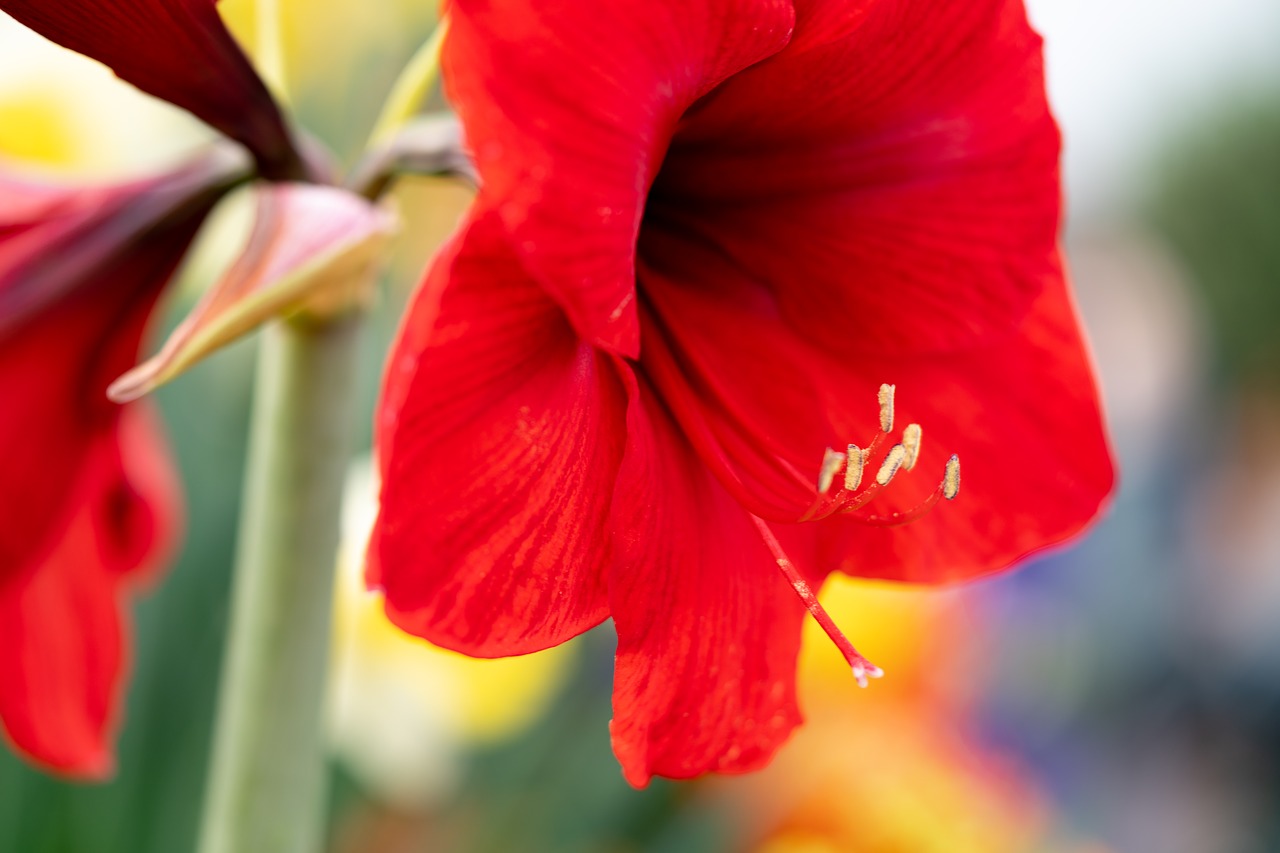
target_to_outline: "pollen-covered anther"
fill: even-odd
[[[886,434],[892,432],[894,421],[894,401],[896,386],[889,384],[881,384],[878,394],[880,425],[882,432]]]
[[[887,383],[879,386],[880,430],[866,447],[850,443],[845,453],[826,447],[817,476],[818,495],[799,520],[810,521],[841,515],[872,526],[898,526],[922,518],[940,499],[955,499],[959,489],[959,457],[953,456],[947,465],[943,480],[925,500],[910,509],[881,513],[864,514],[863,510],[880,496],[900,472],[912,472],[922,457],[923,428],[919,423],[909,423],[903,430],[900,442],[881,455],[881,448],[892,440],[889,436],[893,426],[895,386]],[[875,473],[868,484],[868,470]]]
[[[828,447],[825,451],[819,472],[818,481],[818,492],[825,495],[831,488],[834,483],[836,475],[845,464],[846,460],[845,454]]]
[[[958,455],[953,454],[948,460],[946,464],[942,490],[943,497],[948,500],[953,500],[957,497],[960,487],[960,463]]]
[[[875,479],[877,484],[882,487],[888,485],[901,467],[903,466],[907,456],[907,450],[901,443],[893,447],[887,454],[878,471]]]
[[[911,423],[904,429],[903,434],[902,444],[906,451],[906,457],[903,463],[903,468],[908,471],[914,468],[919,456],[922,438],[922,427],[916,423]]]
[[[943,480],[939,485],[924,501],[913,508],[905,511],[895,511],[887,515],[879,515],[873,514],[854,518],[870,526],[887,527],[900,526],[918,520],[928,513],[941,499],[952,500],[958,495],[960,483],[959,457],[954,454],[947,462]]]
[[[844,476],[844,489],[851,492],[856,491],[860,485],[862,480],[866,458],[865,452],[856,445],[850,443],[847,448],[847,463]]]

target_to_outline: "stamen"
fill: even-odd
[[[836,475],[845,463],[846,458],[844,454],[829,447],[825,450],[818,477],[818,491],[822,494],[826,494],[833,484]]]
[[[878,400],[880,408],[880,425],[882,432],[889,433],[893,430],[894,416],[894,404],[895,386],[891,384],[881,384],[878,394]]]
[[[862,484],[868,467],[886,442],[893,425],[895,386],[887,383],[880,386],[879,394],[881,431],[877,431],[866,449],[850,442],[845,453],[826,447],[817,477],[818,492],[810,508],[797,520],[808,521],[824,519],[836,515],[853,516],[853,520],[874,526],[895,526],[917,520],[929,511],[943,498],[951,501],[958,494],[960,477],[958,456],[953,456],[947,463],[944,478],[935,491],[921,503],[907,511],[896,511],[886,516],[872,515],[855,515],[874,500],[894,479],[900,471],[912,471],[920,459],[923,435],[923,429],[919,423],[910,423],[903,430],[901,443],[893,446],[881,460],[874,479],[869,485]],[[843,471],[841,486],[836,488],[837,479]]]
[[[904,428],[902,444],[906,450],[906,457],[903,464],[903,468],[908,471],[914,468],[919,456],[922,438],[922,428],[919,424],[913,423]]]
[[[882,487],[888,485],[905,461],[908,452],[902,444],[897,444],[890,450],[876,475],[876,483]]]
[[[858,685],[863,688],[868,687],[868,678],[881,678],[884,674],[883,670],[868,661],[852,644],[834,622],[809,585],[783,550],[766,522],[752,514],[752,519],[781,571],[807,609],[844,656]]]
[[[942,490],[943,497],[950,501],[955,499],[958,494],[960,487],[960,463],[958,455],[953,454],[946,463],[945,474]]]
[[[876,527],[891,527],[905,525],[923,517],[944,497],[948,500],[953,500],[959,490],[959,459],[954,454],[948,462],[943,480],[935,490],[921,503],[906,511],[894,512],[887,516],[871,515],[855,519],[861,522]]]
[[[857,490],[861,483],[865,465],[865,454],[857,445],[849,444],[847,448],[847,465],[844,478],[844,489],[851,492]]]

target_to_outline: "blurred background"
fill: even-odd
[[[1069,255],[1106,392],[1124,478],[1110,514],[1087,539],[1001,578],[941,592],[833,581],[823,598],[890,677],[861,693],[826,644],[809,637],[800,668],[807,725],[762,774],[629,789],[608,750],[611,644],[606,630],[545,654],[505,661],[470,661],[396,634],[358,584],[358,553],[374,507],[368,462],[352,463],[337,607],[330,706],[331,848],[335,853],[445,851],[694,851],[938,853],[1248,853],[1280,849],[1280,5],[1274,0],[1029,0],[1033,19],[1047,38],[1051,93],[1065,131]],[[159,393],[187,481],[190,518],[185,554],[162,585],[138,596],[135,659],[115,781],[103,786],[72,786],[34,772],[0,748],[0,849],[20,853],[169,853],[191,849],[201,798],[221,651],[252,374],[253,340],[223,352]],[[76,178],[115,177],[173,162],[208,137],[197,122],[116,82],[101,66],[54,48],[0,15],[0,157],[5,167]],[[359,151],[391,79],[432,28],[431,3],[289,0],[286,24],[293,101],[303,123],[348,162]],[[396,193],[406,224],[365,355],[364,403],[373,406],[381,357],[416,272],[466,204],[467,191],[446,181],[409,180]],[[219,268],[246,212],[232,204],[207,230],[170,307],[174,323]],[[222,12],[252,50],[251,0],[223,0]]]

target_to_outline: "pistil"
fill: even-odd
[[[781,571],[809,612],[844,656],[858,685],[864,688],[868,686],[870,678],[881,678],[884,674],[883,670],[873,664],[855,648],[822,605],[808,583],[785,552],[765,521],[753,515],[752,519]]]

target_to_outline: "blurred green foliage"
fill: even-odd
[[[1231,381],[1258,382],[1280,389],[1280,91],[1243,101],[1234,100],[1217,115],[1199,116],[1195,126],[1182,135],[1159,167],[1147,206],[1147,217],[1188,267],[1206,309],[1220,359],[1218,367]]]
[[[625,782],[610,748],[608,722],[610,718],[614,636],[608,625],[586,638],[586,652],[574,682],[544,719],[517,741],[474,754],[456,798],[439,810],[438,820],[421,850],[455,850],[464,853],[631,853],[635,851],[661,851],[665,853],[698,853],[730,849],[731,830],[720,811],[709,807],[698,786],[655,778],[647,788],[637,792]]]

